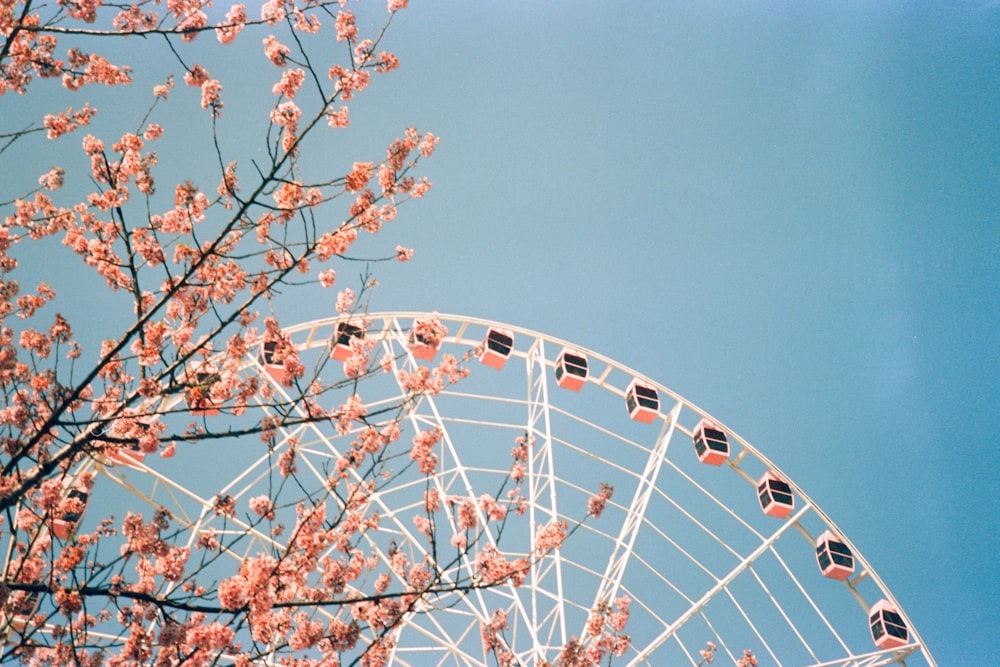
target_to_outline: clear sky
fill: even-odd
[[[1000,457],[989,436],[998,426],[1000,317],[1000,7],[988,2],[656,2],[416,2],[394,29],[406,85],[391,92],[407,120],[443,136],[428,171],[436,186],[427,200],[407,211],[399,228],[418,250],[404,281],[386,280],[377,307],[439,309],[513,322],[581,343],[653,376],[730,424],[776,462],[844,529],[897,596],[942,665],[1000,664],[994,629],[1000,626],[998,513]]]
[[[376,159],[406,124],[441,135],[440,148],[424,169],[435,185],[426,199],[406,207],[386,233],[417,252],[412,262],[377,269],[383,285],[372,305],[373,310],[435,310],[505,321],[579,343],[655,378],[731,425],[794,479],[842,528],[892,590],[942,665],[1000,665],[997,551],[1000,454],[991,441],[998,419],[1000,364],[1000,6],[991,2],[713,2],[548,0],[492,2],[414,0],[392,25],[388,44],[403,66],[352,103],[352,138],[322,156],[343,173],[353,160]],[[325,317],[334,309],[313,295],[284,302],[288,322]],[[255,43],[230,68],[265,67]],[[3,101],[22,112],[29,99]]]

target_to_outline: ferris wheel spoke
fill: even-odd
[[[725,576],[717,580],[716,584],[705,592],[703,596],[698,600],[665,629],[638,651],[638,655],[630,662],[629,666],[637,665],[639,660],[643,659],[651,653],[668,639],[694,615],[701,612],[705,605],[728,586],[732,581],[772,546],[798,519],[809,511],[810,507],[807,503],[803,508],[799,509],[794,516],[784,523]]]
[[[618,596],[624,574],[632,555],[636,539],[643,526],[651,497],[676,426],[677,421],[683,404],[678,401],[672,409],[650,453],[622,525],[594,600],[595,605],[604,602],[609,602]]]
[[[414,403],[404,416],[418,433],[424,426],[431,426],[439,430],[443,450],[451,464],[447,469],[461,488],[461,494],[476,504],[477,524],[483,527],[483,535],[491,545],[497,546],[492,532],[488,530],[489,520],[479,505],[475,487],[468,475],[451,435],[447,422],[443,419],[434,396],[424,395],[418,403]],[[407,339],[397,320],[393,327],[393,335],[384,338],[383,343],[392,360],[403,356],[412,369],[417,365],[406,344]],[[491,607],[482,591],[478,588],[473,595],[462,596],[461,604],[469,608],[480,623],[488,623],[491,612]],[[451,484],[443,481],[443,471],[433,475],[430,481],[444,498],[455,495],[451,490]],[[462,568],[470,581],[477,577],[475,564],[467,553],[461,556]],[[405,393],[395,361],[393,361],[392,374],[396,378],[401,392]],[[519,596],[512,594],[511,598],[514,606],[523,614],[524,610]],[[453,515],[449,515],[450,528],[455,531],[459,530]],[[410,543],[417,543],[416,538],[405,528]],[[404,354],[399,354],[393,345],[403,347]],[[502,587],[514,590],[509,584]]]
[[[528,455],[528,498],[530,551],[535,554],[537,547],[535,539],[542,524],[560,519],[557,501],[557,478],[553,456],[553,439],[545,357],[544,342],[539,338],[532,346],[526,361],[528,385],[528,402],[526,435],[529,440]],[[551,612],[553,629],[558,630],[558,643],[563,644],[568,640],[564,588],[562,556],[560,550],[556,550],[551,556],[551,569],[554,580],[555,594]],[[531,627],[540,628],[539,612],[543,611],[537,588],[542,582],[542,575],[534,569],[529,575],[535,584],[531,589],[531,604],[530,617]],[[545,657],[540,654],[534,657],[540,661]]]

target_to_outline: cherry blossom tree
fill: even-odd
[[[360,156],[339,168],[310,154],[314,142],[351,131],[350,101],[397,69],[400,60],[388,49],[388,29],[407,0],[348,8],[346,1],[270,0],[257,12],[240,4],[219,12],[206,0],[142,0],[137,2],[0,0],[0,105],[31,98],[31,121],[0,129],[0,157],[9,175],[0,196],[0,520],[5,547],[0,603],[3,664],[64,665],[384,665],[391,659],[402,618],[432,611],[436,601],[496,586],[516,586],[586,520],[597,520],[614,490],[603,484],[574,524],[558,520],[539,527],[534,551],[504,552],[503,529],[525,511],[516,491],[531,439],[514,444],[509,477],[494,491],[473,499],[441,495],[433,483],[441,432],[409,428],[400,418],[407,404],[467,376],[469,354],[402,370],[393,358],[376,359],[364,319],[375,277],[345,285],[337,270],[352,261],[406,261],[413,250],[381,240],[403,204],[426,195],[431,183],[417,171],[439,142],[432,133],[403,127],[380,158]],[[253,442],[272,463],[261,493],[239,502],[220,490],[209,526],[160,508],[146,514],[125,506],[106,516],[84,515],[99,476],[189,453],[198,443]],[[305,358],[282,327],[279,303],[291,290],[326,288],[348,327],[320,356]],[[602,601],[593,611],[585,633],[553,656],[553,665],[604,665],[627,649],[628,598]],[[404,475],[423,478],[423,500],[412,514],[419,541],[389,544],[380,534],[379,491]],[[71,303],[52,286],[62,265],[95,273],[105,291],[100,314],[78,322],[64,314]],[[333,428],[351,443],[317,478],[300,470],[296,438],[278,435],[318,426]],[[499,665],[517,665],[503,610],[481,620],[484,655]],[[407,390],[398,404],[371,407],[361,397],[366,382],[389,373]],[[237,43],[255,44],[258,61],[239,78],[225,79],[223,63]],[[435,347],[448,332],[433,318],[414,325],[413,345]],[[128,89],[128,104],[104,124],[100,100],[106,87]],[[262,129],[260,143],[233,156],[236,130],[255,124]],[[52,156],[43,173],[25,175],[18,155]],[[192,155],[176,149],[199,130],[206,138]],[[170,122],[194,107],[197,126]],[[227,91],[252,86],[256,102]],[[338,381],[321,371],[342,362]]]

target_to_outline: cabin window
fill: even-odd
[[[490,333],[487,342],[487,348],[503,355],[509,355],[513,346],[513,339],[509,336],[494,331]]]
[[[363,330],[359,327],[349,323],[344,322],[339,324],[337,330],[337,344],[348,346],[350,345],[351,338],[363,338]]]

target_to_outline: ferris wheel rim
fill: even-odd
[[[472,349],[481,344],[483,339],[469,336],[470,326],[475,330],[499,328],[555,348],[571,349],[603,364],[607,370],[602,378],[590,378],[588,383],[624,397],[625,389],[607,379],[612,369],[618,374],[643,382],[676,402],[678,413],[681,405],[704,419],[708,419],[726,432],[743,450],[739,457],[752,456],[768,469],[781,476],[791,487],[803,504],[796,514],[812,512],[849,547],[860,566],[860,576],[870,579],[904,620],[911,635],[910,643],[895,652],[886,650],[870,652],[872,658],[905,652],[922,651],[930,664],[936,664],[914,625],[887,586],[844,532],[796,483],[758,449],[723,422],[656,379],[618,362],[611,357],[569,341],[524,327],[482,318],[423,311],[387,311],[341,315],[302,322],[281,328],[289,336],[297,349],[312,349],[330,345],[330,337],[321,334],[328,329],[333,330],[339,323],[361,319],[371,323],[382,323],[379,331],[401,333],[407,328],[405,322],[436,317],[447,325],[457,324],[457,330],[450,329],[443,342]],[[264,378],[268,377],[261,359],[258,345],[247,351],[242,370],[256,370]],[[690,435],[687,429],[676,424],[676,416],[658,413],[657,420],[663,425],[677,428],[683,433]],[[543,371],[548,373],[554,365],[552,357],[542,357]],[[511,355],[527,359],[530,352],[515,348]],[[183,398],[176,396],[171,399],[171,405],[176,405]],[[306,333],[307,338],[296,343],[296,337]],[[866,658],[861,654],[850,656],[852,660]],[[799,530],[812,539],[817,537],[808,535],[800,525]],[[858,593],[854,591],[855,596],[865,606]],[[822,664],[848,664],[836,661]],[[629,664],[638,664],[638,657]],[[272,377],[271,384],[279,384]],[[855,661],[856,665],[867,664]]]
[[[361,319],[372,322],[382,321],[387,328],[390,322],[398,323],[408,320],[412,322],[423,319],[436,318],[446,323],[458,323],[462,326],[457,334],[450,331],[444,338],[445,343],[472,345],[483,341],[464,337],[466,327],[471,326],[500,329],[543,341],[548,344],[577,351],[621,373],[652,386],[698,415],[713,422],[739,443],[743,449],[785,480],[792,488],[796,496],[801,498],[805,507],[818,516],[827,529],[832,531],[846,544],[861,567],[859,575],[872,580],[884,597],[903,618],[911,635],[911,642],[904,647],[922,651],[932,665],[936,664],[925,642],[900,603],[866,558],[834,520],[788,475],[776,464],[734,429],[682,395],[653,377],[619,362],[611,357],[573,342],[516,324],[473,316],[433,311],[402,311],[392,310],[338,315],[306,321],[283,327],[283,332],[290,335],[343,322]],[[596,384],[604,389],[624,396],[624,390],[603,381],[588,380],[588,384]],[[526,358],[528,354],[518,349],[511,354]]]

